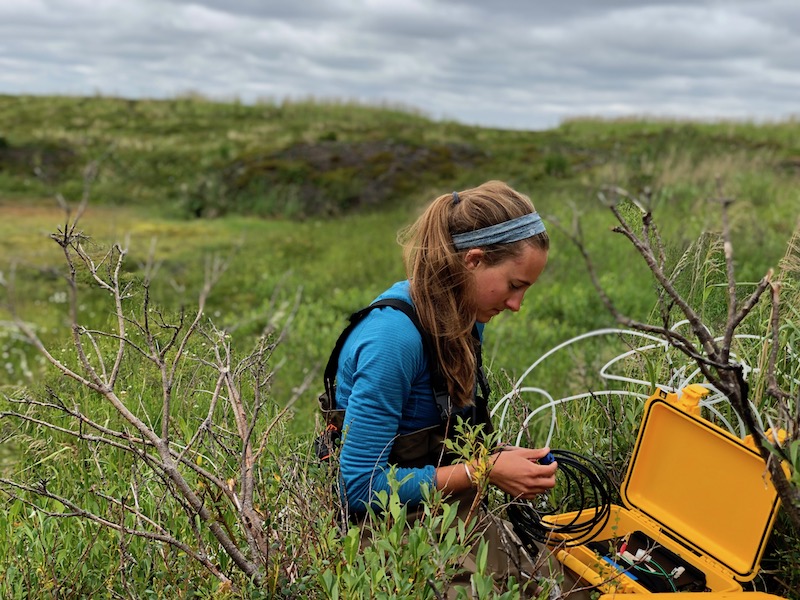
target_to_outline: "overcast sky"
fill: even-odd
[[[217,99],[238,98],[245,102],[314,97],[400,105],[418,109],[428,116],[487,126],[529,129],[549,128],[570,117],[635,115],[705,119],[727,118],[774,121],[800,115],[800,0],[640,0],[223,0],[0,0],[0,94],[101,94],[131,97],[172,97],[192,90]]]

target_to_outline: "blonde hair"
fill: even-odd
[[[500,181],[489,181],[475,188],[440,196],[434,200],[414,223],[399,235],[404,247],[405,266],[410,283],[411,297],[422,325],[431,335],[435,344],[441,370],[447,381],[453,403],[460,407],[472,404],[476,370],[475,343],[471,334],[476,315],[472,274],[467,268],[465,258],[466,250],[456,251],[452,238],[454,234],[469,232],[500,223],[534,212],[534,207],[529,198]],[[482,247],[487,265],[491,266],[520,255],[526,244],[547,252],[549,248],[549,237],[544,232],[520,241],[506,244],[495,244]]]

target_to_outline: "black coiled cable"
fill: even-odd
[[[554,450],[544,459],[540,460],[540,464],[548,464],[554,460],[558,462],[559,497],[557,503],[553,501],[554,492],[543,494],[533,501],[508,498],[507,514],[517,535],[531,553],[538,553],[537,543],[555,543],[566,546],[577,546],[587,543],[600,533],[609,520],[614,487],[604,467],[592,458],[566,450]],[[555,516],[575,512],[569,520]]]

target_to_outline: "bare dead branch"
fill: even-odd
[[[287,403],[271,421],[265,429],[263,433],[257,450],[254,456],[256,460],[262,455],[266,446],[267,440],[274,427],[284,418],[286,414],[300,397],[304,396],[311,386],[316,377],[317,371],[312,369],[306,376],[302,384],[294,390],[291,398]],[[251,427],[250,433],[253,432]]]
[[[117,257],[113,268],[109,268],[109,282],[98,275],[98,268],[87,253],[83,249],[82,244],[77,244],[75,250],[87,266],[92,277],[99,286],[112,294],[114,298],[114,306],[117,319],[117,334],[118,346],[113,366],[109,377],[104,373],[104,377],[112,388],[118,376],[125,349],[126,339],[126,324],[122,304],[123,299],[127,297],[126,290],[120,288],[120,272],[128,250],[116,243],[104,257],[102,263],[116,252]]]
[[[139,481],[131,481],[132,502],[97,492],[121,513],[135,514],[138,529],[127,527],[123,519],[94,514],[66,498],[58,500],[70,509],[59,516],[79,516],[129,535],[137,535],[181,547],[190,557],[214,567],[202,549],[206,536],[200,528],[208,530],[240,570],[253,581],[259,582],[267,571],[271,544],[278,542],[265,536],[264,517],[254,505],[255,460],[251,440],[268,397],[264,392],[273,373],[266,365],[276,344],[285,336],[285,330],[269,321],[276,338],[232,368],[232,351],[224,333],[213,329],[212,344],[215,360],[191,357],[201,367],[217,373],[206,415],[184,445],[173,442],[173,402],[191,339],[198,334],[209,336],[202,328],[207,298],[228,264],[216,257],[206,263],[206,277],[198,298],[198,307],[188,322],[183,308],[176,321],[170,321],[151,303],[149,278],[156,270],[150,267],[141,285],[142,299],[138,318],[125,314],[125,301],[133,296],[131,284],[121,282],[122,265],[128,252],[117,244],[96,261],[87,249],[87,238],[78,228],[77,221],[68,218],[62,229],[52,236],[62,249],[65,264],[74,366],[51,352],[32,327],[12,312],[17,331],[36,348],[56,370],[104,399],[132,428],[109,427],[53,395],[55,402],[27,399],[19,402],[38,411],[52,411],[75,423],[73,427],[34,413],[7,410],[0,417],[42,428],[93,446],[127,453],[150,473],[149,480],[158,482],[163,500],[179,504],[195,537],[194,548],[174,536],[153,516],[141,511]],[[139,409],[130,409],[115,390],[124,356],[133,353],[155,366],[159,375],[162,398],[160,431],[156,432],[138,394]],[[87,327],[79,323],[79,272],[86,271],[92,284],[110,295],[117,324],[109,331]],[[221,452],[225,455],[241,457],[238,478],[224,477],[201,465],[202,456]],[[254,375],[254,398],[245,398],[239,388],[241,375],[249,371]],[[23,483],[2,481],[6,485],[45,498],[55,498],[55,494]],[[220,512],[225,505],[235,510],[241,529],[231,528]],[[108,363],[101,340],[114,340],[113,365]],[[288,404],[260,438],[262,443],[292,404]],[[196,491],[186,478],[190,475],[205,483]],[[216,413],[222,399],[226,400],[231,412]],[[282,321],[285,328],[297,310],[296,305]],[[95,449],[93,455],[100,475],[105,477]],[[234,429],[226,428],[227,414],[233,415]],[[238,479],[238,495],[233,482]]]
[[[615,227],[613,231],[623,234],[633,245],[645,261],[659,284],[665,291],[668,296],[679,308],[689,322],[693,332],[700,342],[706,354],[713,359],[717,356],[719,350],[714,340],[694,310],[678,292],[664,272],[660,268],[656,259],[646,246],[631,229],[627,222],[615,206],[610,209],[620,223],[620,227]]]
[[[771,284],[771,314],[770,319],[771,335],[771,346],[769,356],[769,361],[767,371],[767,392],[775,398],[784,402],[790,399],[791,395],[780,387],[777,381],[777,362],[779,346],[780,318],[780,295],[781,287],[780,283],[776,282]]]
[[[757,422],[752,403],[748,400],[749,388],[742,365],[730,360],[732,344],[736,329],[754,309],[762,295],[768,288],[772,290],[771,341],[766,391],[781,404],[790,398],[786,392],[781,390],[775,378],[780,326],[779,309],[779,285],[772,283],[772,270],[768,272],[756,286],[754,290],[742,303],[738,304],[728,208],[733,200],[720,196],[723,228],[722,234],[727,286],[727,318],[721,340],[715,339],[696,311],[678,291],[666,273],[663,246],[652,221],[652,216],[639,200],[617,186],[603,189],[598,195],[615,216],[619,224],[613,230],[627,238],[643,259],[659,285],[659,303],[669,302],[661,307],[662,327],[655,326],[635,321],[620,313],[599,285],[590,256],[578,234],[569,236],[579,249],[589,270],[591,279],[603,302],[617,321],[631,328],[663,336],[669,344],[693,360],[709,383],[725,395],[751,435],[760,454],[765,460],[777,492],[796,527],[800,527],[800,491],[789,482],[779,460],[774,460],[773,451],[786,458],[778,443],[770,440]],[[696,348],[690,340],[670,328],[669,319],[672,305],[676,306],[687,319],[694,335],[700,343],[702,351]],[[637,235],[630,223],[619,210],[619,198],[633,202],[642,212],[642,236]],[[651,238],[656,241],[657,254],[652,250]]]
[[[670,340],[693,360],[700,361],[707,365],[713,364],[710,358],[698,351],[689,339],[667,326],[657,326],[643,323],[630,318],[619,311],[613,301],[607,293],[600,282],[591,256],[585,244],[579,221],[573,224],[573,231],[566,231],[557,220],[550,219],[554,226],[564,233],[576,247],[584,260],[592,285],[606,308],[617,322],[625,326],[645,332],[663,336]]]
[[[771,285],[774,270],[770,269],[764,277],[759,282],[754,290],[748,298],[740,305],[739,309],[729,313],[726,329],[722,345],[722,348],[725,353],[722,358],[729,360],[729,351],[735,330],[748,314],[753,310],[763,294]]]

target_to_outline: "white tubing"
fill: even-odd
[[[502,397],[492,408],[490,414],[494,417],[499,410],[501,412],[498,428],[502,430],[512,398],[518,398],[523,393],[535,393],[544,396],[548,401],[535,409],[525,418],[516,437],[515,443],[519,443],[532,418],[544,410],[551,409],[550,427],[545,446],[549,446],[557,423],[555,407],[571,400],[616,394],[622,396],[630,396],[646,399],[649,395],[623,390],[601,390],[555,399],[545,389],[534,387],[521,387],[522,381],[546,359],[569,345],[588,338],[614,334],[635,336],[656,342],[628,350],[605,363],[598,372],[603,379],[637,385],[651,386],[651,382],[615,374],[609,371],[615,364],[636,354],[663,348],[665,352],[665,358],[674,371],[667,384],[658,387],[679,393],[701,373],[700,368],[696,368],[686,375],[688,364],[675,368],[667,351],[672,347],[666,340],[640,331],[616,328],[605,328],[588,332],[569,339],[548,350],[528,367],[514,384],[511,391]],[[700,402],[700,406],[707,408],[732,434],[745,437],[746,429],[741,418],[736,412],[738,431],[714,405],[728,399],[712,386],[704,384],[714,393]],[[735,335],[733,339],[746,339],[770,342],[767,338],[750,334]],[[744,361],[740,361],[744,376],[758,372],[758,368],[752,367]],[[763,419],[754,404],[749,402],[759,425],[763,430]],[[675,324],[671,327],[673,331],[689,323],[686,319]],[[787,344],[787,353],[793,356],[797,354]],[[714,337],[715,341],[721,341],[723,337]],[[731,353],[731,358],[739,358],[735,353]],[[791,378],[795,383],[800,383],[797,379]],[[771,419],[767,416],[770,425],[773,426]]]
[[[528,367],[524,373],[520,376],[510,392],[501,398],[493,407],[490,413],[493,417],[502,406],[502,412],[498,426],[501,430],[506,417],[509,399],[513,396],[518,395],[519,387],[527,376],[540,364],[547,358],[562,349],[572,344],[582,340],[603,335],[616,334],[627,334],[648,339],[659,343],[648,347],[656,348],[660,345],[667,349],[669,346],[666,342],[655,336],[637,331],[617,328],[606,328],[604,329],[594,330],[569,339],[549,350]],[[650,382],[645,382],[648,386]]]
[[[542,405],[533,410],[524,420],[516,437],[515,444],[519,443],[532,418],[542,411],[570,401],[578,399],[612,395],[631,396],[638,397],[642,399],[646,399],[648,395],[620,390],[605,390],[597,392],[589,392],[553,400]],[[551,425],[551,429],[545,442],[544,446],[549,446],[552,436],[554,425]],[[520,391],[524,392],[531,391],[538,391],[538,388],[521,388]]]

